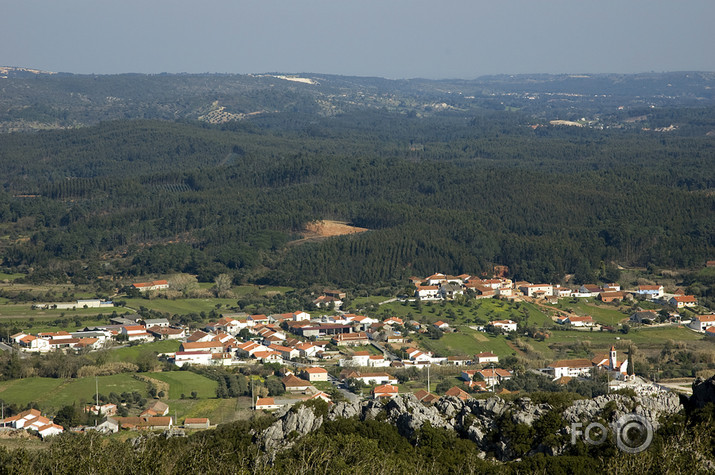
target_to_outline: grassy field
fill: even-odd
[[[570,299],[560,299],[558,305],[554,306],[561,309],[571,309],[572,312],[582,316],[589,315],[593,317],[594,321],[603,325],[616,326],[622,320],[630,315],[620,311],[615,307],[609,305],[597,303],[591,299]]]
[[[241,398],[223,399],[197,399],[171,400],[169,403],[172,417],[175,413],[179,421],[189,417],[208,417],[212,424],[220,424],[243,418],[247,418],[251,416],[251,397],[239,397]]]
[[[388,297],[380,296],[369,296],[367,297],[357,297],[353,299],[352,306],[356,308],[361,308],[367,306],[365,305],[373,304],[377,305],[389,299]]]
[[[550,345],[561,343],[577,343],[586,340],[596,347],[606,349],[611,345],[622,346],[632,342],[640,348],[658,348],[670,340],[676,341],[695,342],[703,340],[703,336],[684,327],[671,326],[667,327],[645,328],[631,330],[628,334],[593,331],[553,331],[551,337],[546,341]]]
[[[160,299],[153,299],[151,300],[139,298],[132,298],[130,299],[123,299],[126,303],[127,307],[137,310],[141,307],[173,315],[184,315],[192,313],[210,312],[218,307],[230,307],[236,305],[236,299],[230,299],[209,298],[201,299],[178,299],[174,300]]]
[[[9,320],[0,319],[2,323],[17,327],[21,330],[35,334],[41,332],[50,332],[65,331],[72,332],[81,330],[88,326],[98,326],[107,324],[107,319],[89,318],[82,318],[79,322],[74,319],[64,318],[59,321],[54,320],[16,319],[7,319]]]
[[[65,405],[87,403],[93,401],[95,396],[95,378],[60,379],[32,377],[0,383],[0,399],[6,403],[24,406],[32,402],[37,403],[42,411],[52,414]],[[234,400],[221,400],[215,399],[216,382],[195,373],[179,371],[160,373],[144,373],[144,375],[169,383],[169,398],[168,403],[171,409],[182,413],[184,417],[212,417],[222,421],[243,407]],[[122,373],[115,375],[97,377],[97,384],[100,394],[107,395],[112,392],[118,393],[138,391],[143,397],[148,397],[148,384],[135,378],[132,373]],[[191,391],[197,391],[198,399],[190,399]],[[183,392],[188,399],[180,399]],[[250,398],[245,398],[249,401],[245,405],[250,407]]]
[[[0,272],[0,281],[4,281],[5,280],[9,281],[13,281],[20,278],[25,276],[25,274],[17,273],[10,274],[8,273]]]
[[[20,304],[14,304],[6,301],[0,303],[0,319],[26,319],[33,318],[36,320],[52,320],[60,318],[72,318],[76,316],[109,315],[115,312],[119,314],[127,312],[132,312],[132,310],[117,307],[105,308],[88,308],[66,309],[32,309],[30,303]]]
[[[502,336],[493,337],[485,333],[475,331],[466,327],[460,327],[460,332],[446,333],[438,340],[434,340],[424,336],[420,337],[419,342],[421,346],[437,354],[444,356],[468,356],[483,352],[489,351],[501,357],[511,355],[514,351],[506,342],[506,338]]]
[[[164,340],[155,342],[132,346],[129,346],[112,350],[108,353],[110,361],[135,362],[140,354],[146,351],[153,351],[159,353],[170,353],[178,351],[181,342],[174,340]]]
[[[189,398],[193,390],[197,392],[199,398],[213,398],[216,394],[217,382],[195,373],[188,371],[170,371],[172,372],[147,373],[148,376],[165,382],[170,385],[169,394],[169,399],[175,400],[180,399],[182,394]]]
[[[7,403],[12,403],[22,406],[35,401],[43,411],[54,412],[63,406],[92,401],[95,395],[95,378],[91,377],[66,380],[62,379],[33,377],[0,383],[0,398]],[[145,397],[147,393],[147,387],[146,383],[136,380],[129,372],[115,375],[98,377],[97,381],[100,393],[105,395],[111,392],[119,393],[137,391]]]
[[[425,302],[418,305],[413,302],[406,304],[402,302],[393,302],[380,306],[380,313],[384,316],[397,316],[404,319],[414,319],[420,321],[424,319],[432,323],[440,320],[448,322],[452,326],[464,324],[474,324],[478,321],[485,323],[491,320],[497,320],[513,318],[519,316],[527,316],[527,325],[548,326],[554,325],[549,316],[536,306],[530,303],[523,302],[517,303],[495,299],[483,299],[479,300],[472,300],[466,305],[453,301]]]

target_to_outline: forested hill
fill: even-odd
[[[705,134],[543,125],[535,128],[533,115],[510,111],[481,111],[470,114],[416,115],[376,108],[324,116],[303,111],[266,113],[253,118],[215,125],[193,121],[110,121],[86,128],[0,135],[0,233],[4,268],[31,272],[35,279],[85,279],[107,274],[132,276],[149,273],[190,272],[208,280],[225,271],[242,280],[300,285],[319,283],[345,285],[392,281],[414,274],[480,272],[505,263],[517,279],[554,281],[571,272],[582,282],[609,277],[615,265],[699,266],[714,254],[715,139]],[[370,232],[293,245],[308,222],[331,218],[367,228]],[[701,125],[713,120],[712,109],[669,109],[670,117],[693,118]]]
[[[673,126],[682,132],[699,135],[715,130],[712,116],[702,110],[715,106],[715,72],[682,72],[634,74],[489,76],[470,80],[393,80],[308,73],[297,75],[268,74],[252,75],[219,74],[99,75],[56,74],[17,68],[0,67],[0,132],[80,127],[97,124],[101,121],[132,119],[197,120],[215,124],[279,114],[283,119],[282,127],[288,126],[297,114],[325,117],[354,112],[378,110],[421,117],[452,115],[467,117],[483,111],[520,111],[529,115],[533,124],[551,120],[575,121],[598,128],[665,128]],[[672,108],[691,108],[690,114],[672,113]]]

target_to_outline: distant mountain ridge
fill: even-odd
[[[442,115],[472,116],[488,111],[518,111],[543,120],[587,120],[614,115],[628,115],[629,111],[674,107],[715,107],[715,72],[683,72],[624,74],[495,75],[469,80],[454,79],[434,80],[419,79],[399,80],[311,73],[227,74],[152,74],[85,75],[49,72],[22,67],[0,67],[0,132],[9,132],[84,127],[108,120],[143,119],[203,121],[214,124],[251,119],[266,114],[277,114],[287,117],[308,116],[329,117],[361,110],[381,110],[419,117]]]

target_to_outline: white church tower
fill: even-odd
[[[620,371],[620,368],[618,366],[617,359],[617,355],[616,351],[615,346],[612,345],[609,355],[609,370],[614,371]]]

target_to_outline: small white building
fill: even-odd
[[[667,301],[672,305],[677,308],[694,307],[698,305],[697,299],[692,295],[677,295],[673,297]]]
[[[715,315],[698,315],[691,320],[690,327],[695,330],[703,332],[711,327],[715,327]]]
[[[415,291],[415,296],[421,300],[429,301],[430,300],[438,300],[441,298],[440,293],[440,287],[437,285],[429,285],[425,286],[418,286]]]
[[[491,322],[492,326],[501,330],[509,332],[517,330],[517,323],[511,320],[499,320]]]
[[[500,357],[490,352],[483,352],[475,355],[475,359],[478,364],[498,363]]]
[[[570,360],[559,360],[554,362],[548,366],[549,371],[553,371],[553,380],[559,379],[562,377],[568,377],[591,376],[593,369],[593,365],[590,359],[572,359]]]
[[[649,299],[655,299],[660,298],[664,296],[664,287],[661,285],[640,285],[636,291],[636,295]]]
[[[325,368],[319,367],[310,367],[304,369],[302,376],[310,382],[319,381],[328,381],[328,372]]]

